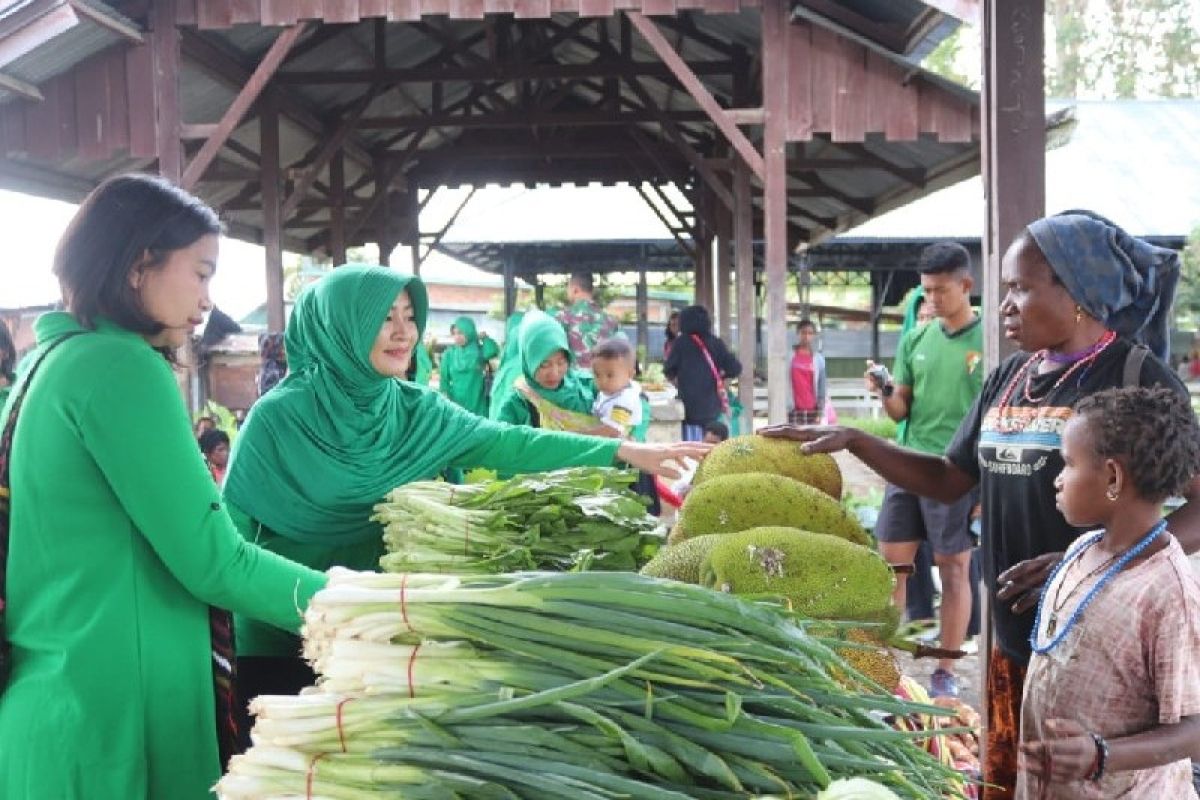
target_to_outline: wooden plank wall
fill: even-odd
[[[329,23],[350,23],[372,18],[385,18],[391,21],[412,21],[428,15],[444,15],[459,19],[478,19],[490,13],[512,13],[521,18],[542,18],[554,13],[568,13],[594,17],[607,17],[621,10],[636,10],[648,15],[674,15],[680,10],[694,9],[712,13],[735,13],[744,8],[758,8],[762,0],[178,0],[178,18],[181,25],[194,25],[202,29],[220,29],[245,23],[269,26],[291,25],[302,19],[320,20]]]
[[[909,71],[869,49],[820,26],[798,21],[788,27],[789,93],[787,135],[788,141],[808,141],[815,134],[829,134],[834,141],[861,142],[867,133],[881,133],[893,141],[914,141],[922,134],[930,134],[945,142],[967,142],[979,138],[979,108],[968,100]]]
[[[0,156],[19,155],[51,163],[60,163],[73,160],[102,161],[114,156],[127,154],[135,158],[152,158],[156,156],[154,100],[149,45],[127,47],[122,45],[111,48],[95,55],[42,85],[44,102],[17,100],[0,107]]]

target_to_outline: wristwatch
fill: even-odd
[[[884,398],[889,398],[893,395],[895,388],[893,383],[888,383],[883,385],[881,389],[881,396]]]

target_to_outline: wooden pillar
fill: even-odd
[[[764,227],[767,294],[767,328],[768,421],[772,424],[784,423],[787,417],[788,348],[786,322],[787,253],[786,122],[788,93],[787,48],[787,30],[789,7],[787,0],[764,0],[761,11],[763,52],[762,91],[764,111]]]
[[[1006,248],[1025,225],[1045,214],[1044,0],[984,0],[982,34],[984,71],[981,109],[982,161],[986,214],[982,243],[983,271],[984,367],[992,370],[1014,348],[1004,337],[999,309],[1004,293],[1001,283],[1000,261]],[[990,652],[993,645],[990,592],[981,592],[982,652]],[[985,713],[980,739],[980,760],[986,764],[987,721]],[[987,658],[982,659],[982,684],[987,687]]]
[[[545,287],[539,277],[535,277],[535,304],[540,309],[545,309],[545,298],[544,293]]]
[[[1004,337],[999,306],[1004,294],[1000,279],[1000,258],[1024,226],[1045,215],[1044,0],[984,0],[983,23],[982,172],[987,203],[983,242],[983,319],[991,321],[985,325],[985,366],[990,370],[1014,349]]]
[[[756,363],[756,345],[754,268],[753,257],[753,214],[749,168],[739,160],[734,171],[734,185],[735,207],[733,223],[733,234],[737,288],[736,294],[738,309],[737,350],[743,369],[739,384],[739,400],[743,406],[741,430],[746,433],[753,431],[754,397],[754,375]]]
[[[648,299],[648,277],[644,266],[640,269],[636,293],[637,343],[638,351],[641,357],[640,362],[643,367],[650,361],[649,344]]]
[[[150,11],[151,28],[151,52],[154,74],[154,101],[156,116],[156,129],[155,133],[160,175],[179,185],[183,171],[183,148],[182,144],[179,77],[180,73],[180,34],[176,22],[176,0],[155,0]]]
[[[383,266],[389,266],[391,254],[396,245],[390,197],[390,183],[387,179],[386,164],[381,160],[376,160],[374,166],[375,176],[375,189],[376,195],[379,199],[376,217],[376,240],[379,251],[379,263]]]
[[[731,342],[732,311],[731,306],[731,286],[733,278],[733,247],[732,238],[734,209],[728,209],[717,203],[714,207],[716,227],[716,301],[719,318],[718,329],[721,337],[727,344]]]
[[[331,204],[330,242],[329,251],[332,262],[335,266],[346,264],[345,211],[345,161],[344,150],[340,149],[332,157],[329,164],[329,172]]]
[[[277,97],[271,89],[267,89],[261,97],[259,118],[261,163],[260,168],[263,223],[263,243],[266,266],[268,331],[283,332],[285,323],[282,254],[281,183],[279,144],[279,118]]]
[[[506,255],[503,272],[504,286],[503,306],[505,320],[515,312],[516,302],[515,267],[514,258],[512,255]]]

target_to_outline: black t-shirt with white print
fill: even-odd
[[[1026,352],[1012,355],[988,376],[980,394],[945,452],[950,461],[978,480],[981,491],[984,576],[992,601],[996,642],[1008,656],[1025,663],[1031,654],[1028,639],[1036,611],[1014,616],[1008,603],[995,602],[996,578],[1002,572],[1021,561],[1050,552],[1060,552],[1083,531],[1069,525],[1055,506],[1054,480],[1062,469],[1061,435],[1074,403],[1083,396],[1123,385],[1126,358],[1133,345],[1118,338],[1088,367],[1079,369],[1055,389],[1054,385],[1070,367],[1034,376],[1029,384],[1029,395],[1040,403],[1030,403],[1025,396],[1025,377],[1015,388],[1004,410],[997,408],[1013,377],[1032,356]],[[1175,373],[1154,356],[1148,354],[1140,372],[1141,386],[1165,385],[1188,397],[1188,392]]]

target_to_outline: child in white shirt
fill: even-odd
[[[592,367],[597,393],[592,410],[601,423],[602,434],[625,439],[643,422],[643,413],[640,387],[633,379],[636,369],[636,357],[631,343],[626,339],[618,337],[602,341],[592,349]]]

